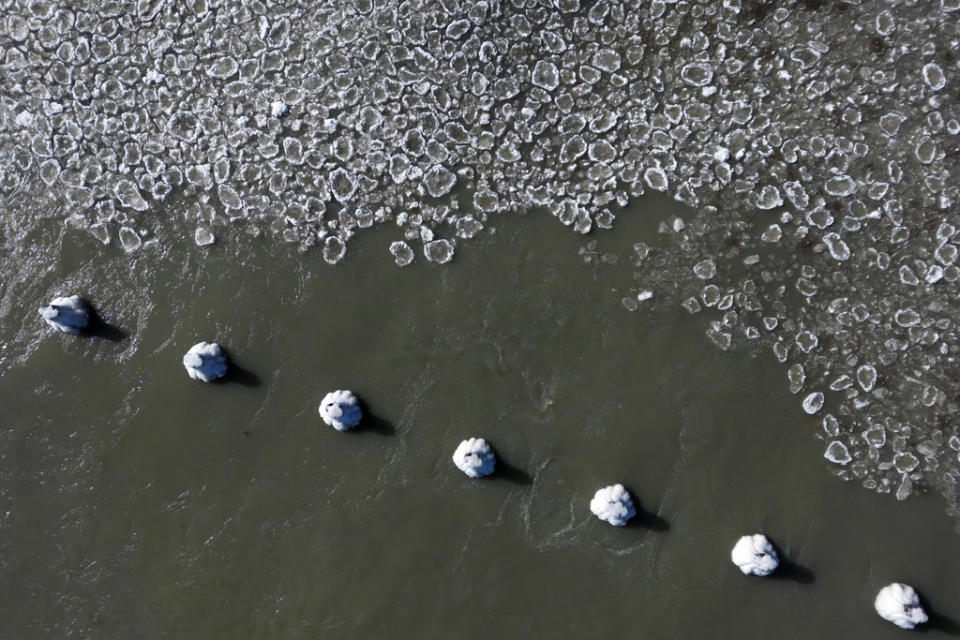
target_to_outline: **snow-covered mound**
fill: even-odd
[[[731,551],[731,561],[737,565],[744,574],[751,574],[759,576],[766,576],[772,573],[779,565],[779,558],[773,546],[765,535],[755,534],[741,537]]]
[[[470,438],[461,442],[452,456],[453,461],[458,468],[469,477],[476,478],[492,474],[496,463],[496,456],[483,438]]]
[[[319,412],[324,422],[339,431],[346,431],[358,425],[362,418],[362,411],[359,406],[356,396],[350,390],[337,390],[327,393],[324,397],[319,408]]]
[[[615,526],[625,526],[628,520],[637,514],[628,490],[621,483],[599,489],[591,501],[590,506],[592,513],[601,519]]]
[[[224,376],[228,367],[227,360],[218,344],[214,343],[200,342],[191,347],[183,358],[183,364],[192,379],[210,382]]]
[[[927,623],[928,617],[920,604],[918,595],[911,586],[900,583],[891,583],[879,591],[874,603],[875,609],[882,618],[904,629],[912,629],[918,624]]]
[[[90,317],[90,312],[83,300],[77,295],[62,297],[58,297],[54,299],[47,305],[38,309],[38,312],[49,325],[60,331],[73,334],[78,334],[89,325]]]

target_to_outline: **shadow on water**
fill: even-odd
[[[525,471],[521,468],[511,464],[501,458],[498,455],[494,473],[491,478],[500,479],[519,485],[531,485],[533,481],[532,477]]]
[[[788,559],[783,557],[782,553],[778,549],[778,555],[780,559],[778,567],[769,577],[774,580],[791,581],[803,584],[813,584],[816,580],[815,574],[811,570]]]
[[[636,512],[635,516],[628,520],[624,528],[633,529],[642,529],[657,532],[666,532],[670,530],[671,526],[668,520],[657,513],[643,509],[639,504],[636,493],[628,486],[624,485],[630,495],[633,499]]]
[[[252,371],[243,367],[236,362],[227,349],[221,347],[222,354],[227,358],[228,366],[226,374],[215,382],[221,384],[236,384],[247,387],[254,388],[261,386],[261,381],[258,375]]]
[[[922,595],[918,594],[921,605],[928,616],[928,622],[917,626],[914,630],[924,633],[928,633],[935,632],[952,636],[960,636],[960,625],[957,621],[938,612],[932,607],[928,599]]]
[[[90,314],[89,326],[80,334],[85,337],[101,339],[116,343],[121,341],[128,337],[129,333],[121,328],[106,321],[96,309],[88,303],[86,304]]]
[[[643,529],[658,532],[665,532],[669,531],[671,527],[669,521],[662,517],[658,514],[639,508],[635,516],[628,521],[624,528]]]
[[[362,411],[362,418],[360,423],[356,428],[351,430],[354,432],[366,432],[384,436],[393,436],[396,432],[395,426],[389,421],[379,416],[370,410],[369,406],[362,400],[358,399],[358,404]]]

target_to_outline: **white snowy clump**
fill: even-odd
[[[741,537],[731,551],[731,561],[737,565],[744,574],[751,574],[759,576],[766,576],[772,573],[779,565],[779,560],[776,552],[769,540],[762,533]]]
[[[455,451],[452,457],[454,463],[463,473],[472,478],[477,478],[493,474],[496,462],[495,455],[485,440],[481,438],[470,438],[461,442]]]
[[[74,334],[78,334],[89,325],[90,315],[87,306],[79,296],[56,297],[47,305],[37,310],[47,324],[63,332]]]
[[[210,382],[224,376],[228,367],[227,360],[218,344],[214,343],[200,342],[191,347],[183,358],[183,364],[192,379]]]
[[[350,390],[338,390],[327,393],[324,397],[319,408],[319,412],[324,422],[339,431],[346,431],[358,425],[362,417],[362,413],[355,395]]]
[[[920,604],[918,595],[911,586],[900,583],[891,583],[880,590],[874,602],[875,609],[882,618],[904,629],[912,629],[918,624],[927,623],[928,617]]]
[[[601,519],[615,526],[625,526],[628,520],[637,514],[635,510],[629,491],[619,483],[598,490],[591,501],[590,506],[592,513]]]

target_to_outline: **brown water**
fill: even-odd
[[[583,239],[532,216],[499,221],[494,235],[458,249],[454,263],[397,268],[384,250],[390,231],[372,229],[355,242],[345,263],[331,269],[316,252],[299,256],[255,240],[232,238],[202,250],[183,244],[130,257],[69,230],[50,248],[38,249],[35,273],[5,281],[0,444],[0,638],[436,638],[892,638],[904,633],[876,617],[871,605],[876,591],[892,579],[913,583],[936,613],[930,638],[958,634],[960,543],[937,497],[919,497],[900,504],[829,476],[816,420],[799,412],[780,364],[740,352],[720,353],[703,336],[703,319],[668,304],[628,313],[619,302],[631,284],[629,265],[585,265],[577,254]],[[60,290],[87,295],[118,331],[106,337],[78,338],[52,333],[34,309]],[[617,252],[639,239],[655,243],[656,222],[684,210],[664,198],[649,195],[635,204],[600,243]],[[729,550],[740,534],[769,534],[789,563],[778,579],[744,577],[729,561]],[[198,340],[216,340],[227,348],[241,371],[227,383],[206,385],[188,379],[179,362],[185,350]],[[315,410],[324,392],[337,388],[354,389],[376,419],[357,432],[339,433],[323,425]],[[596,488],[616,482],[629,486],[643,511],[637,525],[618,530],[592,518],[587,504]],[[458,473],[449,458],[461,438],[486,437],[499,453],[501,474],[475,482]]]

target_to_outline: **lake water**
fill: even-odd
[[[634,284],[629,263],[583,262],[583,239],[533,215],[501,219],[445,267],[420,262],[399,270],[382,247],[390,232],[375,228],[358,239],[345,262],[330,268],[315,251],[300,256],[263,240],[235,238],[200,250],[185,243],[131,256],[50,222],[34,264],[9,277],[5,311],[0,447],[0,638],[345,638],[370,637],[703,638],[893,638],[902,633],[872,612],[873,596],[889,580],[913,583],[935,613],[930,638],[957,634],[960,543],[938,497],[922,496],[900,503],[828,474],[818,419],[799,412],[779,362],[744,351],[721,352],[703,335],[703,319],[676,306],[650,304],[630,313],[620,302]],[[646,196],[621,213],[616,231],[599,238],[599,249],[625,255],[637,239],[655,244],[658,221],[690,212],[663,196]],[[57,334],[42,324],[34,309],[59,290],[84,294],[113,329],[87,339]],[[789,562],[778,578],[744,577],[729,561],[729,550],[740,534],[766,532]],[[216,340],[228,350],[238,371],[224,384],[190,381],[179,362],[185,350],[199,340]],[[632,527],[613,528],[592,517],[587,506],[595,489],[618,481],[630,488],[642,512]],[[322,423],[315,409],[326,390],[354,389],[372,417],[356,432],[338,433]],[[470,481],[449,460],[461,438],[487,437],[500,457],[498,474]]]

